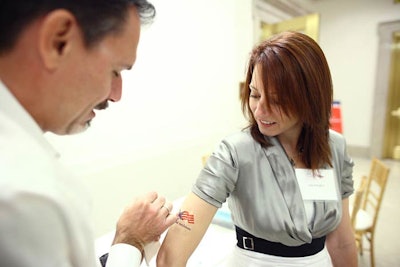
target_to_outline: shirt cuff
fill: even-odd
[[[140,251],[135,247],[128,244],[120,243],[113,245],[110,249],[106,265],[106,267],[139,267],[141,264],[142,259],[142,255]]]

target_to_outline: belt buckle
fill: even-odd
[[[249,237],[243,237],[243,245],[244,249],[249,250],[253,250],[254,252],[254,242],[253,238]],[[249,241],[249,247],[246,243],[246,241]]]

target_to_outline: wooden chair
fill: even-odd
[[[376,225],[379,213],[389,174],[390,169],[387,165],[378,159],[373,158],[371,164],[369,175],[367,177],[361,179],[366,179],[366,190],[361,202],[361,206],[354,219],[355,221],[355,236],[358,247],[358,252],[362,255],[364,250],[363,241],[365,240],[369,241],[370,261],[370,266],[375,267],[374,250],[374,242]]]
[[[210,154],[207,154],[203,155],[201,159],[202,161],[202,166],[206,166],[205,165],[207,161],[210,156]]]
[[[365,195],[367,183],[367,176],[363,176],[361,179],[360,184],[354,194],[354,198],[350,208],[351,212],[350,214],[351,218],[351,225],[353,229],[354,233],[356,233],[356,228],[357,214],[361,207],[362,200]],[[356,244],[358,249],[360,247],[359,236],[355,236]]]

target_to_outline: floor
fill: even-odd
[[[378,220],[375,232],[375,256],[376,260],[375,267],[400,267],[400,231],[396,231],[400,224],[400,214],[399,210],[400,198],[400,161],[396,160],[383,160],[390,168],[390,173]],[[353,158],[355,163],[353,175],[356,184],[358,183],[361,176],[368,174],[370,166],[370,159],[360,158]],[[369,252],[365,251],[362,256],[359,256],[359,267],[370,267]]]

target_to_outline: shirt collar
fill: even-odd
[[[29,113],[24,108],[15,97],[2,82],[0,79],[0,113],[1,113],[8,117],[13,121],[20,125],[22,129],[28,133],[47,151],[55,157],[59,158],[59,154],[46,139],[43,135],[44,133],[43,131]]]

